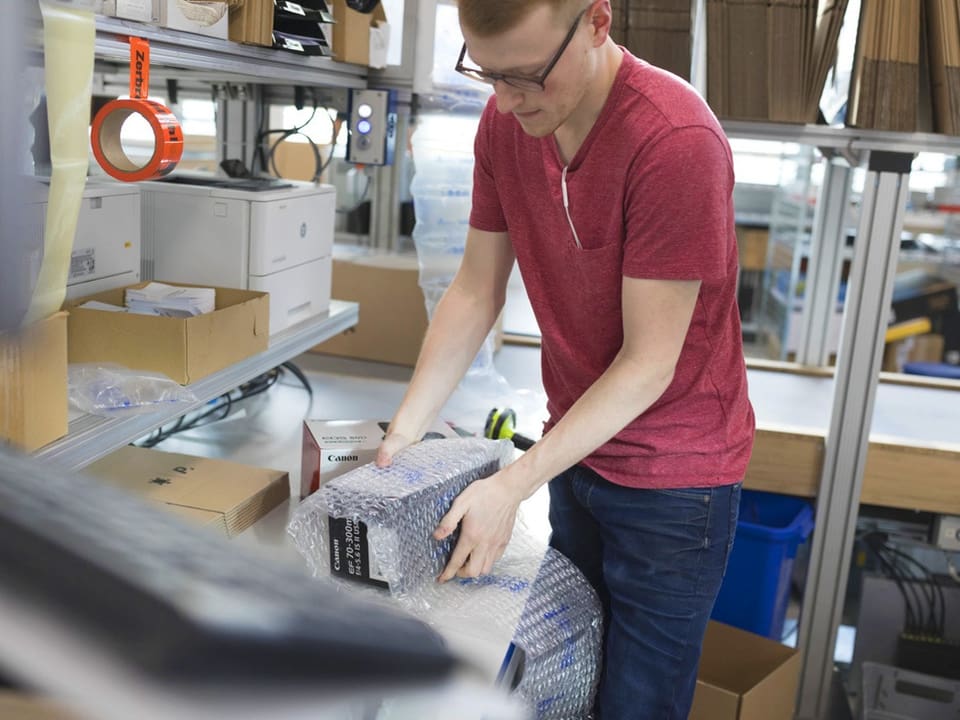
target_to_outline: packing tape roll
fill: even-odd
[[[183,134],[179,121],[167,107],[157,102],[143,99],[117,99],[106,104],[94,118],[91,134],[91,141],[94,154],[100,166],[113,178],[126,182],[134,182],[157,179],[170,173],[181,159],[183,151]],[[138,165],[131,160],[124,151],[121,142],[121,126],[133,114],[141,115],[150,125],[154,133],[155,147],[153,155],[145,165]]]

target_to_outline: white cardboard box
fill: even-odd
[[[160,10],[159,0],[102,0],[98,10],[101,14],[126,19],[155,24],[160,22],[159,8]]]
[[[375,460],[377,450],[385,434],[389,422],[372,420],[308,420],[304,422],[303,431],[300,496],[305,498],[331,479]],[[446,423],[437,420],[424,436],[424,440],[458,437],[457,433]]]

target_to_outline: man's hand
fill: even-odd
[[[495,561],[502,555],[510,539],[522,496],[509,480],[504,470],[489,477],[473,482],[454,501],[449,512],[443,517],[434,533],[436,539],[441,540],[453,533],[460,524],[461,530],[458,542],[446,567],[438,578],[438,582],[445,582],[456,576],[468,578],[489,574]]]
[[[376,467],[386,467],[391,464],[394,456],[403,449],[413,444],[413,441],[401,433],[393,432],[388,432],[379,446],[375,462]]]

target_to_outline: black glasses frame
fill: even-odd
[[[528,91],[539,92],[545,90],[545,80],[558,62],[572,40],[583,17],[589,9],[589,5],[577,15],[575,20],[558,50],[538,77],[527,77],[487,71],[475,67],[465,66],[463,62],[467,52],[466,43],[463,44],[455,69],[459,73],[471,79],[493,85],[497,82],[501,81],[513,87]]]

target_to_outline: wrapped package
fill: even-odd
[[[458,535],[437,542],[431,535],[457,495],[471,482],[494,473],[508,463],[513,454],[510,442],[467,438],[418,443],[398,455],[387,469],[366,465],[334,479],[304,501],[295,512],[288,531],[315,575],[351,578],[343,586],[353,592],[385,594],[442,631],[455,632],[503,649],[505,657],[499,681],[512,687],[536,720],[581,720],[589,717],[599,679],[602,641],[602,610],[595,592],[573,563],[555,550],[545,547],[518,523],[506,551],[490,574],[477,578],[457,578],[444,584],[434,582],[446,563]]]

